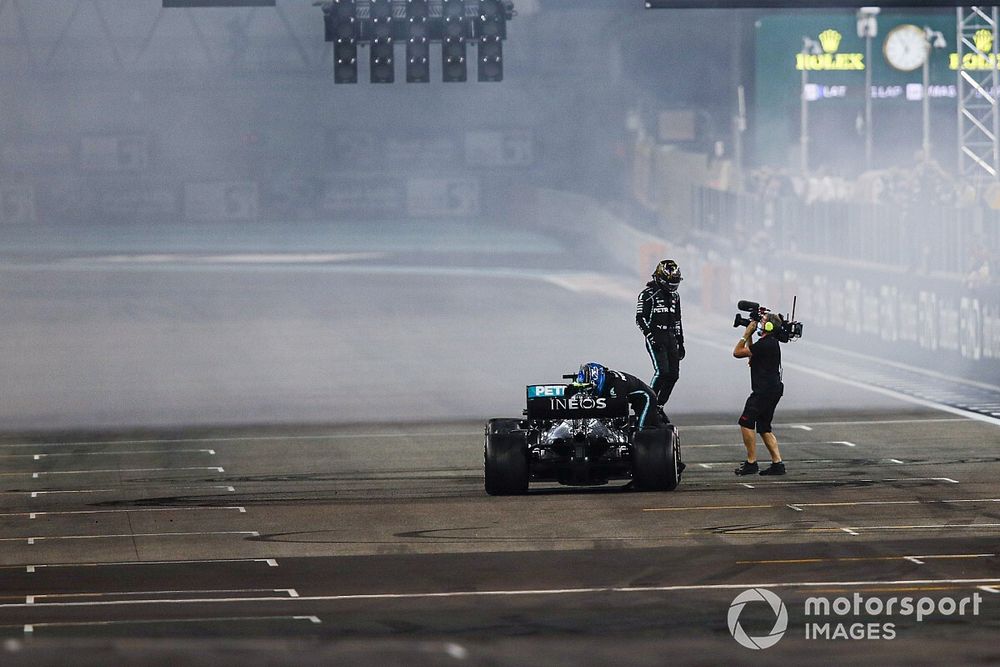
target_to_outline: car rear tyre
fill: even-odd
[[[673,491],[679,483],[679,450],[676,431],[672,428],[640,430],[636,433],[634,441],[633,466],[633,480],[639,489],[647,491]]]
[[[495,419],[488,422],[486,429],[484,454],[485,489],[489,495],[509,495],[522,494],[527,491],[529,478],[526,433],[517,429],[518,419]]]

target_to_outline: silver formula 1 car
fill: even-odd
[[[603,485],[612,480],[629,480],[637,489],[651,491],[671,491],[677,487],[683,465],[680,460],[680,441],[676,427],[668,424],[665,428],[637,429],[625,398],[599,398],[583,393],[573,393],[572,385],[548,384],[527,386],[527,405],[522,419],[506,418],[491,419],[486,425],[484,451],[485,489],[489,495],[508,495],[526,493],[531,482],[553,482],[573,486]]]

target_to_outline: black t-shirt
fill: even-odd
[[[779,392],[783,390],[781,371],[781,354],[779,340],[773,335],[768,335],[748,345],[752,355],[750,360],[751,378],[751,384],[753,392],[770,393]]]

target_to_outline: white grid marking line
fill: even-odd
[[[67,598],[83,598],[94,597],[98,598],[144,596],[173,595],[216,594],[261,593],[284,593],[290,598],[296,598],[300,596],[295,589],[245,588],[241,589],[205,589],[171,590],[123,591],[34,594],[25,596],[25,605],[37,605],[39,600]]]
[[[77,489],[63,490],[21,491],[4,492],[7,493],[30,493],[31,498],[35,498],[40,495],[79,493],[88,493],[127,492],[131,490],[125,487],[117,489]],[[226,489],[229,492],[235,492],[234,486],[222,485],[188,486],[180,486],[160,484],[158,485],[148,485],[138,490],[143,490],[151,488],[161,488],[195,490]]]
[[[796,448],[804,446],[834,444],[838,444],[856,448],[857,444],[846,441],[823,441],[801,442],[787,442],[782,442],[782,446],[791,446]],[[695,448],[719,448],[724,447],[743,448],[743,442],[732,441],[734,442],[722,443],[694,444],[684,445],[684,449]]]
[[[115,534],[95,535],[48,536],[20,537],[8,537],[0,538],[0,542],[14,542],[27,540],[28,545],[32,545],[39,541],[66,540],[100,539],[123,538],[148,537],[190,536],[201,535],[248,535],[259,538],[259,531],[201,531],[199,532],[178,532],[144,533]]]
[[[280,616],[249,616],[160,619],[128,620],[71,622],[58,622],[27,624],[23,625],[23,633],[28,634],[33,634],[35,628],[52,627],[108,626],[113,625],[196,623],[213,622],[240,622],[266,620],[270,621],[277,620],[287,620],[308,621],[314,624],[321,624],[321,619],[317,616],[311,615],[307,616],[303,615],[292,616],[288,615]]]
[[[619,587],[605,586],[557,589],[501,590],[407,593],[383,593],[305,596],[290,599],[286,597],[131,600],[50,603],[50,606],[120,606],[152,604],[213,604],[270,602],[281,601],[290,602],[355,601],[397,599],[422,599],[472,597],[539,596],[572,595],[594,593],[633,593],[726,590],[741,590],[749,588],[796,588],[841,587],[906,586],[944,584],[959,586],[1000,585],[1000,578],[985,578],[873,580],[869,581],[820,581],[708,584]],[[25,603],[0,604],[0,608],[25,608]]]
[[[943,477],[911,477],[909,478],[858,479],[844,478],[846,479],[822,480],[783,480],[766,482],[765,485],[785,485],[808,484],[846,484],[862,482],[866,483],[885,482],[937,481],[953,484],[961,483],[951,478]]]
[[[24,472],[20,472],[0,473],[3,476],[13,476],[31,474],[33,478],[38,478],[42,475],[96,474],[126,473],[141,472],[189,471],[191,470],[208,471],[225,472],[224,468],[220,466],[191,466],[189,467],[165,467],[122,469],[104,469],[57,471],[42,471],[30,473]]]
[[[69,563],[25,565],[26,573],[34,573],[37,569],[60,568],[104,567],[139,566],[199,564],[236,563],[264,563],[269,567],[279,567],[277,559],[245,558],[237,558],[233,559],[195,559],[160,561],[115,561],[99,563],[95,562],[87,563]],[[23,567],[19,566],[0,566],[0,569],[11,569]]]
[[[483,436],[482,429],[471,431],[383,433],[344,433],[305,435],[242,436],[187,438],[55,442],[0,443],[0,448],[30,447],[34,448],[74,446],[190,443],[203,442],[207,443],[222,442],[278,442],[292,440],[328,440],[382,438],[426,438]],[[957,422],[966,422],[970,420],[964,412],[961,416],[949,418],[919,418],[907,419],[830,421],[810,422],[812,428],[823,426],[897,424],[918,425],[922,423]],[[682,426],[683,430],[726,429],[735,429],[739,426],[734,423],[726,424],[707,424]],[[837,378],[836,381],[851,382]],[[867,389],[875,388],[862,385]],[[778,423],[778,427],[787,427]]]
[[[29,519],[35,519],[39,516],[52,515],[102,514],[107,513],[152,512],[206,511],[211,511],[215,510],[226,511],[230,511],[234,510],[240,513],[246,513],[245,507],[241,506],[225,506],[207,507],[182,507],[148,508],[115,509],[91,510],[49,511],[21,512],[16,512],[0,513],[0,516],[28,516]]]
[[[92,456],[128,456],[137,455],[175,453],[204,453],[214,456],[217,452],[213,449],[160,449],[162,450],[110,451],[86,452],[50,452],[26,454],[6,454],[0,455],[0,458],[26,458],[30,457],[34,460],[41,460],[42,458],[61,457]]]
[[[40,495],[79,493],[99,493],[114,492],[114,489],[74,489],[72,490],[60,490],[34,491],[30,492],[30,497],[35,498]],[[20,492],[24,494],[29,492]]]
[[[1000,502],[1000,498],[984,498],[980,499],[898,500],[846,501],[810,503],[801,502],[783,505],[795,509],[810,507],[845,507],[871,505],[910,505],[960,503],[993,503]],[[669,511],[714,510],[749,509],[769,509],[782,507],[782,505],[767,505],[756,504],[752,505],[694,506],[690,507],[680,506],[657,508],[642,508],[646,512]]]
[[[237,436],[190,438],[121,440],[20,443],[0,443],[0,449],[5,448],[31,447],[36,448],[48,447],[133,445],[140,444],[156,444],[189,443],[270,442],[320,440],[358,439],[381,438],[429,438],[483,436],[482,429],[474,431],[386,433],[357,433],[353,434],[343,433],[309,435]],[[170,452],[168,448],[163,452]]]
[[[839,463],[848,466],[857,466],[856,459],[838,458],[839,459],[795,459],[794,463],[798,465],[807,464],[822,464]],[[732,461],[712,461],[710,462],[698,462],[697,465],[706,469],[711,469],[717,466],[728,466],[732,465]],[[886,459],[878,459],[879,462],[890,462],[894,464],[907,465],[904,461],[892,458]]]

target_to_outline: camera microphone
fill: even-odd
[[[759,309],[759,305],[757,302],[753,302],[745,300],[740,300],[737,305],[738,309],[744,311],[751,312],[755,312]]]

